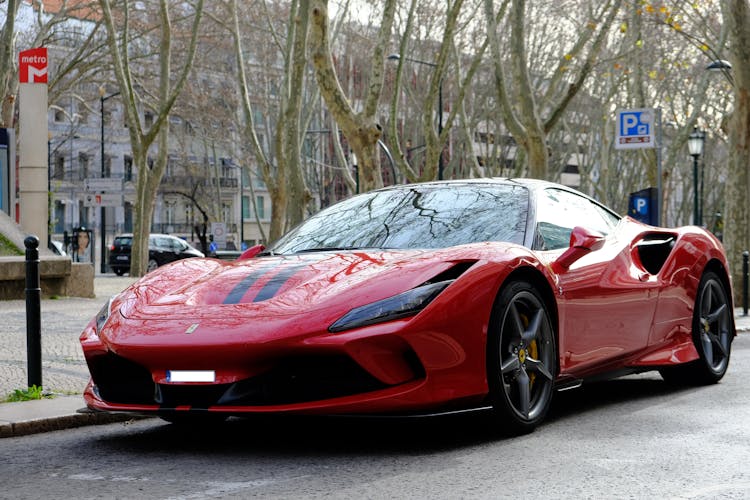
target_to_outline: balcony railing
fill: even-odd
[[[195,231],[195,225],[190,223],[180,222],[182,223],[152,223],[151,230],[152,233],[159,233],[179,235],[188,235]],[[237,223],[226,223],[227,233],[233,233],[237,232]]]
[[[164,176],[161,181],[162,186],[185,188],[191,187],[198,183],[208,186],[216,186],[218,180],[218,185],[223,188],[237,188],[239,184],[237,178],[230,177],[210,178],[198,178],[194,176],[189,176],[183,175],[177,176],[171,175],[173,176]]]

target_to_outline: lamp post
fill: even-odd
[[[240,204],[240,240],[239,247],[241,251],[244,243],[244,191],[243,170],[241,166],[237,166],[239,173]]]
[[[243,169],[241,165],[235,165],[233,161],[229,160],[226,165],[238,171],[239,179],[239,193],[240,197],[239,210],[239,224],[240,228],[239,233],[240,240],[239,245],[241,251],[244,240],[244,190]]]
[[[698,159],[703,152],[705,138],[705,134],[695,126],[688,138],[688,145],[689,153],[693,158],[694,201],[693,219],[693,223],[698,226],[701,225],[699,209],[698,167]]]
[[[103,86],[99,88],[100,94],[101,129],[101,177],[105,178],[105,163],[104,140],[104,105],[105,101],[120,94],[119,91],[105,96],[105,89]],[[106,273],[106,215],[105,206],[100,207],[101,231],[101,246],[100,257],[101,255],[100,271],[102,274]]]
[[[438,103],[438,132],[439,138],[442,134],[443,128],[443,94],[442,90],[443,80],[441,75],[439,82]],[[440,155],[438,161],[438,180],[443,180],[444,174],[444,169],[443,148],[441,147]],[[437,64],[408,57],[404,57],[404,60],[411,62],[428,66],[433,68],[437,68]],[[400,55],[396,54],[392,54],[387,57],[388,60],[397,61],[401,59]]]
[[[359,194],[360,190],[359,173],[358,161],[355,153],[352,150],[350,158],[355,171],[355,194]]]

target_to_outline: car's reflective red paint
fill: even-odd
[[[237,382],[263,373],[278,359],[299,354],[343,353],[386,387],[379,390],[319,400],[252,406],[213,405],[209,410],[219,412],[381,413],[444,410],[481,405],[488,395],[487,338],[493,304],[507,278],[515,272],[535,273],[549,289],[559,362],[555,376],[559,383],[620,370],[676,365],[699,358],[690,333],[698,284],[710,261],[719,270],[728,268],[721,244],[710,234],[696,227],[662,230],[625,218],[600,249],[596,238],[580,239],[595,247],[561,260],[567,250],[533,251],[519,245],[487,242],[435,250],[347,251],[278,256],[253,256],[230,263],[213,259],[188,259],[165,266],[144,277],[112,301],[113,314],[98,334],[93,319],[82,333],[81,344],[89,364],[110,351],[148,368],[155,384],[168,384],[166,370],[216,370],[216,384]],[[459,263],[473,264],[417,315],[331,334],[327,328],[352,309],[406,292]],[[652,275],[641,261],[636,247],[643,239],[659,236],[674,238],[674,249],[662,271]],[[89,407],[107,411],[158,412],[165,409],[157,404],[124,404],[103,400],[91,382],[83,395]],[[415,365],[407,362],[413,354],[425,373],[415,373]]]

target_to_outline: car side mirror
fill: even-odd
[[[571,231],[569,248],[552,263],[553,270],[558,273],[566,270],[575,262],[592,251],[602,248],[605,242],[605,236],[598,232],[578,226]]]
[[[250,259],[254,257],[265,249],[264,245],[259,244],[249,248],[242,253],[237,259],[238,260]]]

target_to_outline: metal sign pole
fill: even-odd
[[[664,223],[662,219],[662,202],[663,198],[662,189],[662,111],[659,106],[656,110],[656,122],[657,126],[656,133],[656,151],[657,173],[657,198],[656,209],[658,225],[663,227]]]

